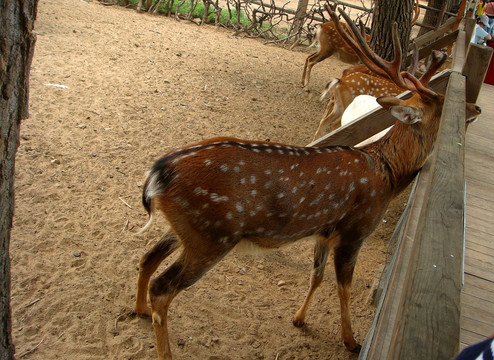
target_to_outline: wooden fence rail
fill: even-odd
[[[464,170],[465,102],[476,102],[492,53],[492,48],[476,45],[464,46],[465,33],[460,32],[453,70],[447,70],[435,76],[429,86],[436,91],[445,94],[445,102],[441,119],[441,125],[434,151],[417,178],[406,209],[390,241],[396,244],[393,257],[383,273],[379,291],[375,319],[364,343],[359,359],[387,360],[406,359],[452,359],[459,350],[460,318],[460,297],[462,285],[465,223],[465,183]],[[370,113],[310,144],[314,146],[335,144],[353,145],[391,125],[395,121],[383,109]],[[411,93],[405,92],[399,97],[407,97]]]

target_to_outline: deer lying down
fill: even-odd
[[[431,152],[438,130],[444,97],[426,88],[426,84],[407,74],[398,72],[402,54],[397,54],[394,62],[389,63],[369,52],[361,37],[357,46],[361,56],[373,57],[372,71],[387,71],[393,74],[394,81],[415,93],[409,100],[402,100],[392,97],[379,98],[378,102],[396,116],[397,121],[391,130],[380,140],[362,149],[336,146],[322,147],[300,147],[275,143],[224,138],[209,139],[174,150],[157,161],[148,173],[142,196],[143,205],[150,216],[148,227],[157,211],[163,212],[172,229],[150,250],[140,259],[135,310],[138,315],[151,315],[157,342],[157,351],[159,360],[172,359],[167,327],[167,315],[170,304],[177,294],[197,281],[230,251],[242,241],[264,248],[276,248],[303,239],[315,240],[314,261],[309,292],[303,304],[294,317],[293,322],[297,327],[304,324],[308,305],[315,290],[321,282],[329,252],[332,248],[341,310],[342,340],[349,351],[358,351],[360,346],[353,337],[350,312],[350,290],[355,265],[361,245],[381,221],[390,201],[412,181]],[[181,251],[178,259],[162,273],[150,281],[152,275],[162,261],[177,249]],[[447,57],[436,55],[436,62],[441,63]],[[358,39],[359,31],[353,26],[352,30]],[[395,48],[398,43],[395,26]],[[148,290],[151,307],[147,304]]]

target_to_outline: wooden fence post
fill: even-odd
[[[493,50],[492,48],[486,46],[470,43],[466,57],[465,65],[464,65],[462,73],[467,78],[466,87],[466,102],[476,103],[482,85],[492,56]]]

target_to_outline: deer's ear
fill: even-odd
[[[421,112],[418,108],[402,105],[398,106],[392,106],[390,109],[391,114],[396,118],[402,122],[406,124],[413,124],[417,122],[421,122],[422,120],[421,116]]]
[[[382,107],[388,110],[393,106],[402,105],[404,104],[404,101],[396,97],[392,96],[381,96],[376,99],[376,100]]]
[[[402,122],[406,124],[411,124],[422,121],[421,116],[421,111],[417,108],[405,105],[404,101],[398,98],[390,96],[382,96],[377,99],[377,102],[386,109],[390,111],[393,116]]]

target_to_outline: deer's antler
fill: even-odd
[[[430,66],[424,75],[419,80],[412,74],[400,70],[402,55],[402,51],[399,42],[399,37],[396,23],[393,24],[392,31],[394,54],[393,60],[389,61],[385,60],[375,53],[369,46],[354,23],[345,12],[340,9],[338,10],[343,17],[352,31],[351,33],[341,25],[334,11],[327,5],[326,9],[335,24],[337,30],[357,54],[365,65],[372,71],[381,76],[386,76],[390,79],[398,86],[406,90],[417,91],[423,98],[428,98],[437,96],[437,94],[431,90],[426,88],[427,83],[438,68],[444,63],[446,56],[438,52],[433,53],[433,60]],[[364,25],[360,24],[361,29]]]

